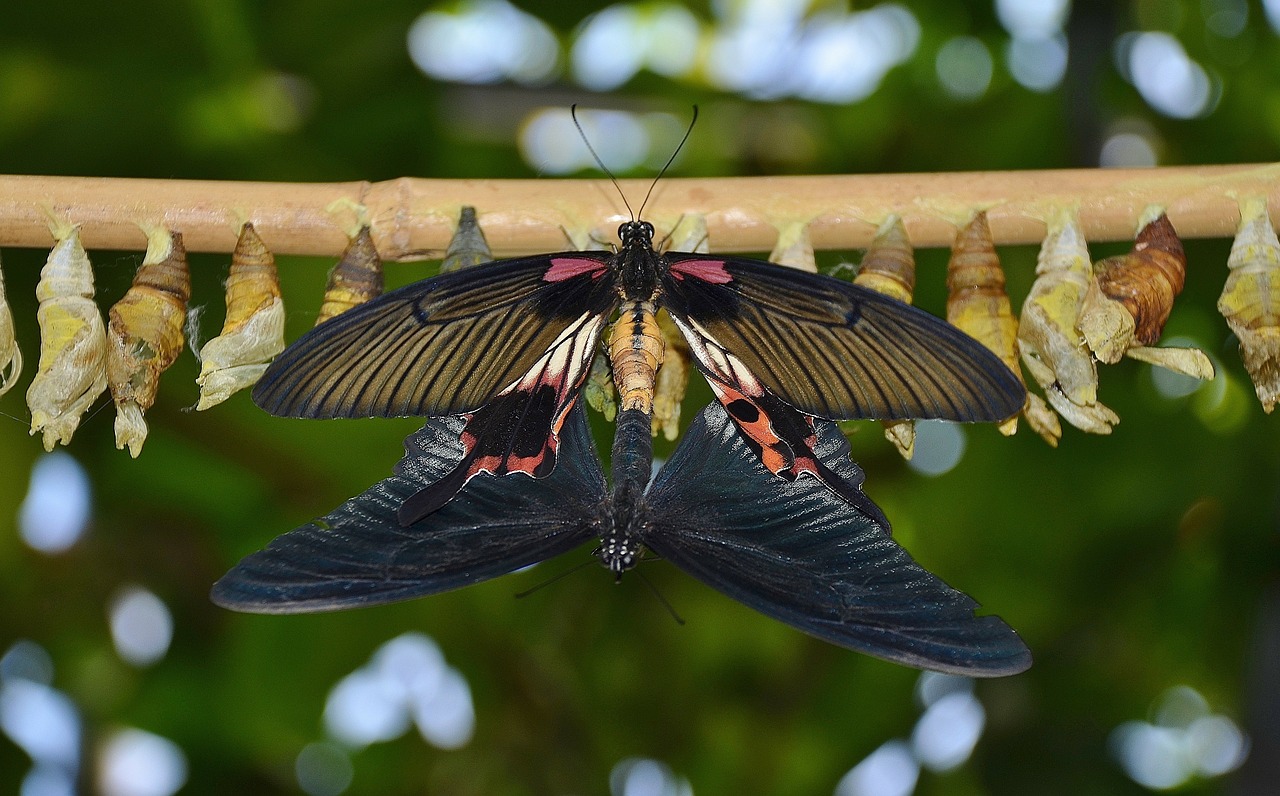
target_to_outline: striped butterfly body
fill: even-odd
[[[662,360],[662,340],[653,313],[666,309],[688,342],[696,364],[748,444],[768,471],[790,482],[804,472],[852,500],[846,484],[816,455],[815,420],[936,418],[958,421],[1000,421],[1020,410],[1026,391],[1016,377],[984,346],[926,312],[850,283],[750,259],[654,250],[651,224],[634,220],[619,227],[621,246],[617,252],[569,252],[506,260],[417,282],[361,305],[308,332],[275,360],[253,392],[254,402],[273,414],[289,417],[326,418],[462,415],[461,459],[453,471],[406,499],[398,514],[406,526],[437,510],[480,473],[545,477],[554,470],[564,423],[575,405],[607,322],[619,313],[609,348],[623,407],[650,414],[654,372]]]

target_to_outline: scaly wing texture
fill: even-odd
[[[887,419],[932,418],[962,421],[1001,421],[1021,409],[1026,389],[999,359],[978,342],[930,314],[892,298],[840,280],[751,260],[682,253],[666,254],[662,301],[688,340],[701,369],[750,396],[759,396],[765,388],[806,414],[832,419]]]
[[[651,522],[644,541],[647,546],[688,573],[746,605],[828,642],[910,666],[975,676],[1000,676],[1020,672],[1030,665],[1030,653],[1014,631],[996,616],[975,616],[976,602],[918,565],[891,537],[883,513],[864,495],[853,501],[835,494],[813,478],[800,477],[790,482],[769,476],[718,402],[712,404],[694,421],[676,452],[661,470],[648,494]],[[832,423],[818,420],[816,452],[824,466],[848,483],[847,492],[859,493],[864,473],[849,459],[849,446]]]
[[[406,454],[396,468],[396,475],[379,482],[323,517],[277,538],[263,550],[248,556],[213,586],[212,599],[223,607],[255,613],[303,613],[381,604],[437,593],[486,580],[566,552],[598,534],[598,517],[605,495],[604,478],[582,408],[569,413],[562,440],[560,465],[548,478],[478,476],[441,509],[405,527],[396,516],[404,500],[456,469],[462,453],[458,443],[463,421],[452,417],[433,420],[406,440]]]
[[[317,327],[293,343],[272,364],[254,389],[253,400],[264,409],[279,416],[316,418],[391,416],[439,416],[474,411],[530,372],[569,328],[587,319],[608,317],[617,300],[606,253],[568,253],[502,261],[417,282],[350,310]]]
[[[554,470],[558,453],[560,432],[568,414],[576,402],[598,343],[605,318],[600,315],[585,315],[565,329],[523,377],[483,406],[465,416],[465,425],[460,436],[464,454],[453,472],[419,491],[404,502],[399,513],[402,524],[409,524],[437,510],[472,478],[482,473],[497,475],[520,473],[537,478],[545,477]]]

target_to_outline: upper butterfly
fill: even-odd
[[[306,333],[275,360],[252,392],[255,403],[276,416],[315,418],[465,415],[464,456],[453,474],[404,504],[400,519],[406,525],[439,508],[477,473],[547,475],[553,470],[561,427],[577,398],[607,321],[620,312],[610,349],[624,408],[650,410],[651,390],[627,388],[627,371],[657,368],[663,355],[653,313],[664,307],[687,339],[698,367],[767,469],[789,480],[809,471],[837,492],[842,490],[813,453],[813,416],[831,419],[936,419],[1001,422],[1022,408],[1026,389],[999,359],[978,342],[927,312],[857,285],[756,260],[654,250],[654,226],[641,220],[621,224],[617,252],[569,252],[505,260],[416,282],[350,310]]]

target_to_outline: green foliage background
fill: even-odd
[[[920,710],[913,696],[916,672],[824,645],[735,604],[661,563],[646,571],[688,622],[679,628],[636,578],[616,586],[592,569],[516,602],[511,595],[568,566],[570,560],[435,598],[358,612],[300,618],[232,615],[208,603],[207,587],[240,557],[387,475],[415,421],[304,422],[268,418],[242,394],[209,412],[194,414],[196,363],[186,354],[164,379],[145,451],[136,462],[113,448],[110,407],[85,422],[69,450],[91,473],[96,506],[89,535],[67,554],[44,556],[21,544],[14,521],[41,445],[26,434],[23,394],[38,352],[33,290],[45,252],[5,249],[4,273],[28,367],[22,386],[0,400],[0,432],[0,648],[27,637],[51,652],[58,686],[83,709],[89,744],[117,725],[136,726],[177,741],[191,764],[186,794],[297,792],[292,763],[301,747],[324,736],[321,713],[327,691],[384,641],[409,629],[428,632],[471,683],[477,714],[476,737],[461,751],[437,751],[412,734],[356,753],[351,794],[607,793],[609,769],[626,756],[658,757],[691,782],[695,793],[830,793],[841,775],[887,739],[908,736]],[[838,173],[1094,166],[1108,123],[1121,117],[1143,118],[1160,141],[1161,164],[1273,161],[1280,141],[1280,47],[1256,3],[1243,36],[1226,43],[1204,28],[1205,2],[1076,3],[1070,27],[1072,65],[1063,88],[1041,95],[1020,88],[1000,65],[984,99],[960,105],[939,90],[931,60],[944,39],[968,32],[1000,51],[1006,38],[988,3],[910,2],[924,29],[915,59],[892,72],[872,99],[848,106],[754,102],[644,73],[615,94],[594,97],[566,82],[538,88],[451,86],[422,77],[406,56],[405,32],[424,2],[65,2],[8,4],[0,15],[0,172],[26,174],[318,181],[401,177],[534,177],[513,146],[519,122],[531,108],[571,104],[685,112],[696,101],[705,114],[681,174]],[[1189,242],[1189,282],[1166,333],[1192,335],[1222,364],[1221,383],[1179,400],[1159,397],[1147,367],[1130,362],[1102,371],[1102,397],[1123,419],[1110,438],[1069,431],[1056,451],[1025,430],[1008,440],[986,427],[967,430],[969,449],[959,467],[936,479],[914,474],[869,427],[855,435],[855,454],[868,473],[867,490],[894,522],[896,535],[920,561],[1020,630],[1037,664],[1020,677],[977,684],[989,721],[973,761],[952,774],[923,774],[918,793],[1140,793],[1107,752],[1107,734],[1120,722],[1147,717],[1153,700],[1170,685],[1189,684],[1251,732],[1252,758],[1233,778],[1192,783],[1190,792],[1263,792],[1277,777],[1277,531],[1280,524],[1280,425],[1257,406],[1227,328],[1215,311],[1229,240]],[[1159,117],[1113,69],[1109,46],[1118,32],[1165,28],[1222,80],[1222,100],[1208,117],[1183,122]],[[124,583],[139,583],[162,597],[175,615],[175,642],[164,661],[139,671],[114,655],[105,605]],[[328,262],[280,257],[291,339],[310,327]],[[194,301],[207,305],[206,334],[219,325],[225,257],[193,255]],[[95,252],[99,302],[104,309],[123,295],[141,254]],[[307,87],[298,123],[274,130],[263,97],[296,84]],[[759,132],[785,120],[810,143],[802,159],[771,158]],[[920,252],[921,304],[941,315],[944,252]],[[1033,279],[1034,248],[1002,251],[1016,305]],[[22,751],[0,739],[0,790],[14,793],[28,765]],[[595,5],[564,2],[532,10],[566,35]],[[388,266],[397,284],[429,273],[430,266]],[[1124,247],[1094,246],[1095,257]]]

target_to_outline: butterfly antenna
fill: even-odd
[[[517,599],[522,599],[552,584],[557,582],[591,564],[596,562],[594,559],[589,559],[579,564],[574,566],[567,570],[557,574],[542,582],[524,591],[518,593],[513,596]]]
[[[665,597],[651,580],[639,569],[634,570],[636,575],[650,590],[658,600],[666,609],[678,625],[685,626],[685,621],[676,611],[672,605]]]
[[[622,199],[633,221],[637,218],[636,214],[632,209],[616,178],[600,157],[590,142],[576,114],[576,103],[571,106],[571,117],[583,141],[599,167],[609,178]]]
[[[659,180],[663,177],[678,155],[687,141],[691,134],[698,117],[698,106],[694,104],[691,121],[686,132],[668,160],[653,181],[640,206],[640,214],[642,215],[645,207]]]

